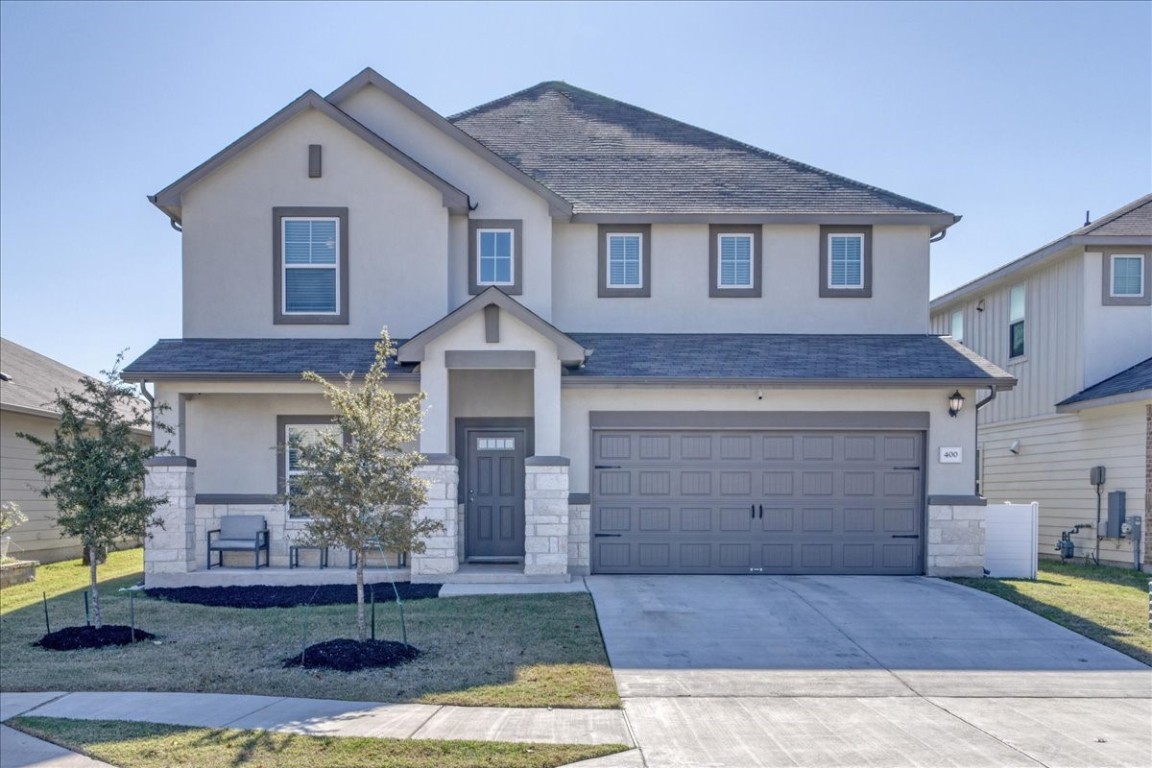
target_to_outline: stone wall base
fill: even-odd
[[[983,577],[985,557],[985,524],[986,506],[928,505],[928,515],[926,557],[926,575],[933,577]]]

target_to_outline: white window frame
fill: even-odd
[[[1027,314],[1027,297],[1026,282],[1010,287],[1008,295],[1008,323],[1009,327],[1008,346],[1008,355],[1010,360],[1018,360],[1024,357],[1027,352],[1026,330],[1027,326],[1026,320]],[[1012,355],[1013,328],[1018,322],[1022,327],[1021,337],[1022,345],[1021,352],[1017,355]],[[1012,304],[1012,297],[1018,290],[1021,297],[1021,311],[1018,317],[1013,313]]]
[[[285,316],[340,316],[343,298],[341,294],[341,221],[339,217],[323,216],[282,216],[280,220],[281,286],[281,313]],[[287,224],[296,221],[316,222],[320,221],[333,222],[335,230],[334,264],[288,264],[286,232]],[[290,270],[315,269],[333,270],[335,283],[335,304],[332,311],[301,310],[288,310],[288,272]]]
[[[291,486],[292,478],[304,474],[303,470],[293,470],[291,465],[292,449],[292,438],[293,430],[307,429],[317,431],[333,430],[338,432],[340,428],[338,424],[332,423],[325,423],[289,422],[284,425],[283,443],[284,449],[283,457],[284,465],[284,496],[287,500],[288,514],[292,517],[291,506]]]
[[[827,290],[862,290],[865,285],[865,233],[829,232],[827,236]],[[859,282],[851,284],[834,284],[833,257],[833,241],[839,238],[855,238],[859,244]]]
[[[955,342],[964,343],[964,315],[963,310],[957,310],[951,313],[950,322],[950,333]]]
[[[481,286],[512,286],[516,284],[516,232],[514,228],[498,227],[489,227],[475,229],[476,245],[476,285]],[[486,233],[507,233],[509,237],[509,251],[508,255],[509,267],[509,281],[486,281],[482,279],[482,265],[484,257],[482,249],[482,235]]]
[[[744,290],[755,288],[755,239],[752,233],[729,233],[717,233],[716,249],[716,286],[718,290],[727,290],[731,289]],[[744,283],[738,283],[724,284],[723,279],[724,258],[723,243],[725,238],[740,239],[745,240],[748,245],[748,280]]]
[[[1145,255],[1141,253],[1111,253],[1110,258],[1110,277],[1109,294],[1111,298],[1128,299],[1140,299],[1145,297],[1145,271],[1148,267]],[[1139,287],[1139,292],[1134,294],[1115,292],[1116,282],[1116,265],[1118,259],[1134,259],[1140,264]]]
[[[605,253],[605,286],[610,289],[641,289],[645,286],[644,261],[644,234],[640,232],[610,232],[606,234]],[[637,268],[638,282],[634,284],[613,282],[612,275],[612,244],[613,238],[635,238],[637,242]]]

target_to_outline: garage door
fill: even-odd
[[[918,574],[923,573],[922,432],[833,432],[597,430],[593,432],[592,525],[592,568],[594,573],[629,573]]]

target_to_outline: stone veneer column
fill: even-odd
[[[196,570],[195,551],[196,514],[195,495],[195,475],[196,461],[187,457],[163,456],[154,458],[148,462],[148,472],[145,483],[145,494],[151,496],[167,495],[169,502],[157,508],[155,516],[161,519],[164,527],[154,526],[149,529],[150,536],[145,538],[144,564],[145,582],[146,587],[151,577],[160,574],[187,573]]]
[[[419,513],[422,517],[439,521],[444,527],[442,531],[424,538],[425,552],[411,555],[411,582],[416,583],[438,583],[459,569],[458,543],[459,533],[457,510],[457,491],[459,472],[456,458],[447,454],[430,454],[426,457],[426,463],[417,469],[417,475],[428,483],[427,504]]]
[[[525,460],[525,552],[524,575],[529,576],[568,576],[569,556],[569,535],[568,476],[570,460],[559,456],[533,456]]]
[[[986,503],[983,498],[972,496],[929,496],[928,501],[928,521],[926,555],[926,575],[936,577],[983,577],[985,561]]]
[[[569,558],[568,569],[570,574],[578,576],[590,575],[590,522],[591,510],[589,494],[569,494],[569,539],[568,546]]]

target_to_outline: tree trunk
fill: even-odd
[[[358,640],[362,643],[366,641],[367,637],[364,592],[364,567],[366,552],[364,548],[360,546],[357,550],[356,583],[357,611],[357,618]]]
[[[97,575],[98,549],[94,546],[89,546],[87,550],[89,554],[90,584],[92,621],[95,628],[100,629],[102,626],[102,620],[100,607]]]

